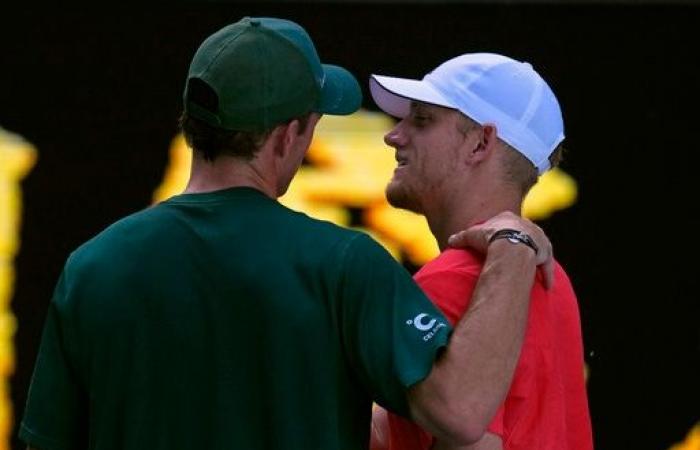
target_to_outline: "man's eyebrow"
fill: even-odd
[[[410,110],[413,112],[417,112],[415,111],[421,112],[425,112],[426,108],[426,104],[416,101],[411,101],[410,106]]]

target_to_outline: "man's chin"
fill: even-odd
[[[396,208],[408,210],[417,213],[421,213],[418,203],[414,197],[399,185],[390,182],[385,191],[386,199],[390,205]]]

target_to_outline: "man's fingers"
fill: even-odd
[[[538,270],[542,273],[544,285],[546,289],[551,289],[554,283],[554,273],[555,265],[551,243],[547,240],[545,245],[539,249],[537,257]]]
[[[488,238],[489,234],[483,230],[479,226],[475,226],[468,229],[456,233],[449,237],[448,241],[448,245],[454,248],[465,248],[470,247],[482,253],[486,253],[488,245]]]
[[[538,270],[542,271],[544,286],[547,290],[551,289],[554,283],[554,268],[553,259],[549,258],[546,262],[539,266],[538,265]]]
[[[448,239],[448,245],[456,248],[461,246],[461,241],[462,239],[461,234],[464,232],[458,232],[456,233],[451,235]]]
[[[538,270],[541,270],[545,287],[550,290],[554,282],[554,262],[551,242],[541,228],[533,222],[508,212],[503,212],[480,224],[453,234],[448,240],[448,245],[454,248],[471,248],[484,254],[488,253],[489,239],[493,234],[502,229],[513,229],[521,231],[529,235],[533,240],[538,248],[537,259]]]

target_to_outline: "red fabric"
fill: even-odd
[[[578,304],[569,279],[560,265],[556,263],[554,287],[549,292],[544,289],[539,276],[532,290],[532,297],[525,339],[512,385],[506,399],[487,430],[502,437],[505,450],[529,449],[588,450],[593,448],[591,427],[584,378],[583,351]],[[415,280],[452,323],[456,323],[468,307],[483,261],[479,255],[465,250],[448,249],[416,273]],[[413,423],[389,412],[388,419],[390,430],[390,450],[421,450],[430,448],[432,437]]]

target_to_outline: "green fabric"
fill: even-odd
[[[445,345],[450,330],[442,316],[416,286],[407,272],[368,236],[293,212],[251,188],[234,188],[212,193],[182,195],[119,221],[74,252],[66,264],[50,307],[19,437],[42,450],[61,449],[356,449],[367,448],[372,398],[400,414],[407,414],[405,388],[426,376],[439,349]],[[437,319],[432,330],[419,330],[413,319],[421,313]],[[421,325],[430,322],[422,315]]]
[[[361,89],[355,77],[345,69],[338,66],[322,64],[311,39],[301,26],[289,20],[273,18],[246,18],[222,28],[207,38],[197,50],[190,65],[184,95],[184,108],[188,114],[217,128],[254,132],[266,131],[277,125],[310,112],[344,115],[353,113],[360,108],[362,100]],[[200,93],[202,83],[213,96]]]

